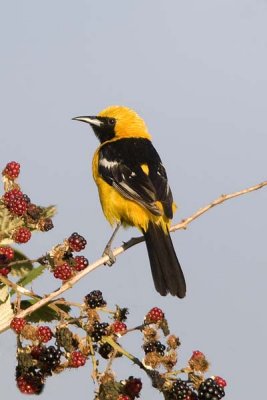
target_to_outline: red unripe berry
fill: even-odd
[[[131,400],[131,398],[129,396],[125,395],[121,395],[123,394],[119,395],[120,396],[116,399],[119,400]]]
[[[31,349],[31,355],[33,358],[34,359],[38,360],[43,351],[43,346],[39,345],[37,346],[32,346]]]
[[[17,198],[23,198],[23,193],[18,189],[14,189],[7,191],[3,196],[3,200],[6,205],[8,206],[10,202]]]
[[[73,351],[70,355],[68,366],[73,368],[77,368],[82,366],[85,365],[86,361],[86,357],[79,351]]]
[[[24,227],[18,227],[13,234],[13,240],[17,243],[25,243],[29,241],[31,237],[31,232],[28,228]]]
[[[222,378],[218,376],[216,376],[215,375],[214,380],[219,386],[223,387],[227,386],[227,384],[226,380],[225,380]]]
[[[2,175],[12,180],[16,179],[19,175],[20,171],[20,164],[14,161],[8,163],[7,164],[2,173]]]
[[[8,205],[7,206],[10,212],[18,216],[21,216],[25,214],[27,210],[28,206],[28,204],[23,197],[17,197],[14,199],[9,201]]]
[[[33,376],[21,375],[16,380],[18,389],[19,389],[21,393],[30,395],[33,394],[40,394],[44,386],[44,378],[40,378],[40,377],[37,378]]]
[[[72,251],[74,251],[78,252],[84,249],[87,243],[87,242],[84,237],[80,235],[76,232],[75,232],[68,238],[68,242],[70,247]]]
[[[8,261],[12,260],[14,257],[14,251],[11,247],[7,246],[5,247],[0,247],[0,254],[4,255]]]
[[[70,279],[73,275],[73,271],[71,267],[66,263],[59,265],[55,267],[54,272],[54,277],[58,279],[60,279],[64,281]]]
[[[46,326],[39,326],[37,330],[37,338],[40,342],[45,343],[46,343],[51,339],[53,335],[51,330],[50,327]]]
[[[154,307],[148,312],[145,318],[145,321],[149,323],[157,323],[163,320],[164,319],[164,315],[163,311],[159,308],[158,307]]]
[[[89,262],[87,258],[83,256],[76,256],[74,259],[75,264],[73,266],[76,271],[81,271],[86,268],[89,264]]]
[[[127,329],[127,325],[124,323],[120,321],[115,321],[111,326],[112,329],[114,333],[119,334],[124,333]]]
[[[10,325],[11,329],[13,329],[16,333],[20,334],[26,324],[26,320],[24,318],[14,317],[11,322]]]
[[[191,359],[193,359],[205,357],[203,353],[201,351],[195,350],[197,351],[193,351],[193,353],[191,357]]]
[[[0,266],[0,275],[5,276],[6,276],[10,273],[11,269],[10,267],[6,266]]]
[[[124,389],[125,394],[129,395],[132,398],[139,397],[139,394],[142,388],[142,384],[141,379],[132,377],[129,377],[127,381],[126,382]]]

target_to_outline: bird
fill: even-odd
[[[93,155],[92,166],[93,177],[98,188],[99,196],[104,215],[111,225],[116,227],[112,236],[106,247],[105,254],[109,255],[112,263],[111,243],[120,226],[132,226],[138,228],[144,236],[150,262],[152,275],[156,291],[163,296],[169,294],[182,298],[186,295],[186,285],[184,275],[179,262],[169,233],[170,223],[176,209],[165,168],[158,153],[152,144],[151,137],[145,122],[135,111],[127,107],[115,105],[106,108],[95,116],[81,116],[72,118],[73,120],[88,123],[101,143]]]

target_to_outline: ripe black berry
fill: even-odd
[[[225,393],[223,387],[217,384],[215,380],[211,378],[209,378],[202,382],[199,388],[198,393],[199,400],[218,400],[222,399],[225,395]]]
[[[113,351],[113,350],[112,346],[108,343],[105,343],[101,344],[98,350],[99,354],[105,359],[109,359]]]
[[[191,389],[187,383],[187,382],[180,380],[182,379],[177,379],[173,384],[171,389],[169,393],[168,392],[169,396],[168,398],[171,400],[192,400],[197,397],[196,396],[195,392]]]
[[[109,325],[108,323],[101,323],[97,321],[98,322],[95,322],[93,326],[93,330],[91,334],[92,340],[95,342],[97,342],[101,340],[102,336],[104,336],[108,334],[107,329]]]
[[[161,355],[164,356],[164,352],[166,348],[165,344],[164,346],[160,341],[152,341],[143,345],[143,348],[145,352],[145,354],[152,352],[156,352]]]
[[[60,364],[60,360],[62,352],[58,349],[53,346],[50,346],[46,348],[43,348],[37,360],[41,363],[41,367],[42,371],[50,373],[53,370]]]
[[[94,309],[98,307],[105,307],[106,305],[106,301],[104,301],[102,293],[100,290],[94,290],[87,295],[85,296],[84,301],[86,305],[90,308]]]

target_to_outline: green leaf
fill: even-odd
[[[17,264],[12,265],[11,271],[11,275],[16,277],[20,277],[21,278],[25,276],[33,269],[33,265],[30,261],[23,253],[16,249],[12,249],[14,250],[14,261],[21,261],[25,260],[25,262]]]
[[[55,205],[51,205],[47,207],[44,207],[43,212],[43,216],[47,218],[51,218],[56,214],[57,210]]]
[[[38,266],[40,267],[33,268],[30,272],[28,272],[26,276],[23,277],[15,283],[17,284],[24,287],[30,283],[38,277],[43,273],[46,267],[42,265]],[[12,295],[16,292],[12,289],[10,293]]]
[[[0,333],[1,331],[5,325],[10,323],[13,317],[13,312],[11,304],[10,297],[8,293],[8,287],[5,285],[0,287]]]
[[[56,320],[60,320],[60,315],[59,315],[52,309],[47,305],[45,305],[32,313],[28,316],[26,317],[29,322],[36,322],[34,323],[43,322],[50,322]],[[21,309],[26,309],[36,303],[39,300],[25,300],[21,301]],[[67,313],[72,309],[69,306],[60,304],[56,306]]]

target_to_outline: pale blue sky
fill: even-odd
[[[93,115],[110,104],[123,104],[136,109],[145,120],[153,137],[153,141],[165,164],[175,199],[179,206],[174,223],[189,215],[221,194],[235,191],[266,180],[267,114],[267,2],[263,0],[206,0],[134,1],[38,1],[5,1],[0,12],[1,50],[0,76],[1,82],[0,100],[1,166],[11,160],[20,161],[22,168],[21,182],[24,190],[36,203],[58,205],[58,214],[55,219],[55,229],[47,234],[38,235],[23,249],[33,257],[40,255],[75,230],[87,237],[88,245],[85,253],[92,262],[99,257],[110,234],[110,229],[102,213],[90,169],[91,158],[98,142],[87,126],[70,121],[76,115]],[[226,399],[243,399],[262,398],[265,370],[267,326],[266,321],[266,241],[267,235],[266,212],[267,190],[263,190],[232,201],[211,211],[190,225],[188,230],[173,235],[173,241],[186,276],[188,289],[186,299],[162,298],[154,290],[145,246],[141,245],[122,255],[112,269],[103,267],[83,280],[69,293],[68,298],[78,301],[92,289],[101,289],[111,308],[116,303],[130,308],[129,326],[135,326],[152,306],[159,306],[165,310],[172,331],[181,337],[180,368],[194,349],[202,350],[211,362],[211,373],[223,376],[229,382]],[[48,379],[42,400],[61,398],[70,400],[79,394],[79,400],[93,399],[93,385],[88,378],[90,371],[89,364],[85,368]],[[15,336],[8,332],[0,337],[0,378],[2,398],[18,400],[24,397],[16,390],[14,381],[15,353]],[[122,359],[115,364],[119,379],[134,375],[144,379],[143,399],[161,399],[140,370]],[[47,293],[59,285],[48,272],[34,287],[38,293]],[[123,342],[128,350],[141,357],[141,336],[133,335]],[[135,229],[120,232],[116,245],[136,234]]]

